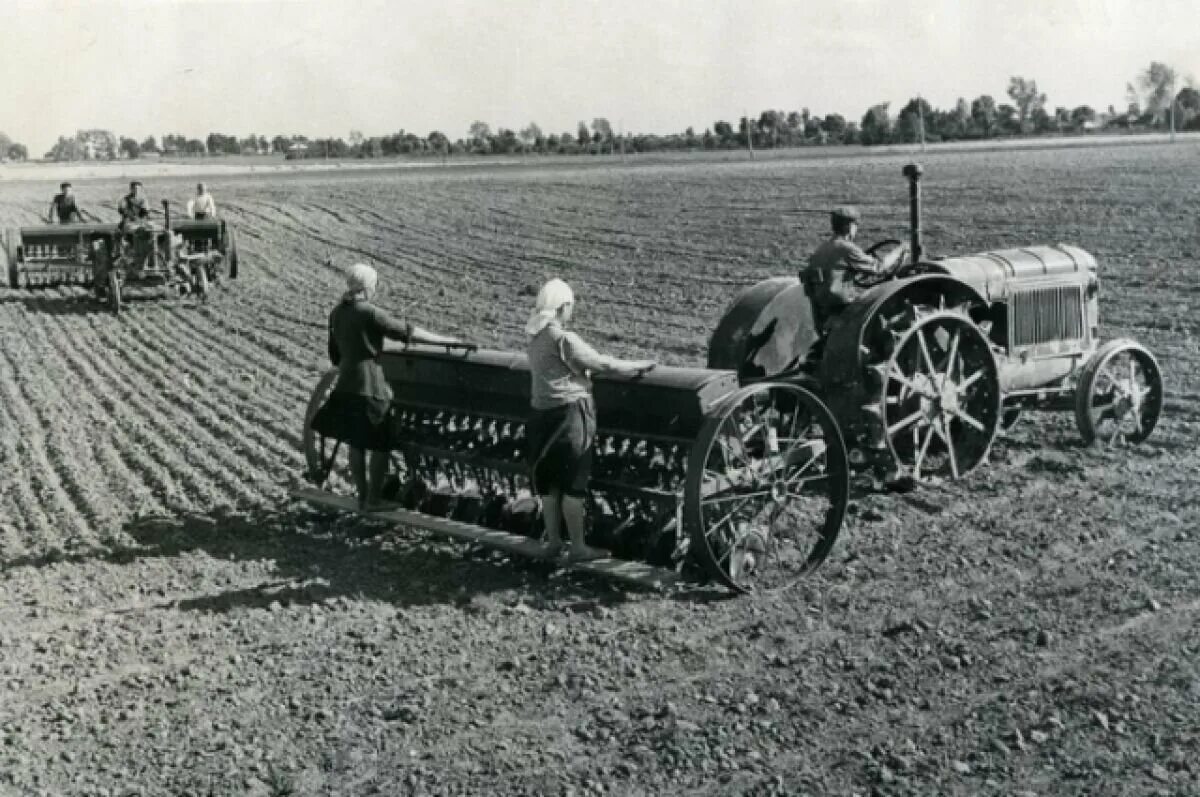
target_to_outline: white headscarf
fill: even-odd
[[[378,279],[377,271],[364,263],[355,263],[346,269],[346,280],[347,290],[344,298],[351,298],[360,294],[365,295],[371,293],[375,290]]]
[[[560,279],[554,278],[544,284],[537,295],[534,309],[530,315],[525,328],[526,334],[532,337],[536,335],[556,318],[559,309],[565,305],[575,302],[573,292],[569,285]]]

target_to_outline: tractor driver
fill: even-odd
[[[72,183],[65,182],[60,185],[61,193],[55,195],[52,199],[47,219],[52,224],[56,216],[59,224],[65,224],[83,221],[81,212],[77,206],[75,197],[72,192]]]
[[[148,217],[149,213],[147,201],[141,190],[144,185],[139,181],[131,181],[130,186],[130,193],[125,196],[117,206],[121,217],[120,227],[123,232],[130,222],[136,222]]]
[[[850,206],[839,206],[831,212],[832,235],[818,247],[799,276],[806,289],[813,311],[815,325],[819,334],[823,336],[828,333],[830,323],[850,303],[866,290],[854,281],[861,275],[885,276],[893,271],[908,252],[907,246],[898,246],[881,259],[868,254],[854,242],[861,217],[857,209]]]

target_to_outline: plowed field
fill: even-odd
[[[817,576],[790,591],[725,601],[695,590],[663,597],[554,573],[424,536],[307,510],[286,499],[301,466],[299,423],[308,394],[325,365],[323,321],[341,289],[338,266],[362,259],[380,266],[384,304],[425,326],[503,348],[520,348],[530,291],[552,274],[568,279],[581,299],[576,326],[610,353],[701,366],[709,332],[735,291],[765,276],[793,273],[825,231],[826,216],[800,212],[851,200],[865,212],[864,239],[903,237],[908,216],[900,156],[734,162],[590,163],[230,177],[209,185],[238,234],[243,273],[209,302],[141,297],[115,318],[77,289],[0,290],[0,795],[635,794],[1200,794],[1200,213],[1200,146],[1179,146],[924,155],[927,245],[934,253],[962,253],[1034,243],[1076,242],[1101,261],[1103,337],[1135,337],[1156,352],[1167,378],[1164,419],[1146,444],[1110,451],[1082,449],[1070,416],[1027,416],[968,480],[902,495],[858,495],[834,554]],[[50,184],[0,184],[0,226],[34,223],[54,191]],[[77,183],[81,206],[112,220],[121,180]],[[150,198],[186,199],[192,180],[146,180]]]

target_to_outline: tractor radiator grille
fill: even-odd
[[[1084,325],[1082,289],[1077,286],[1054,286],[1023,291],[1013,295],[1010,307],[1010,347],[1021,347],[1062,340],[1079,340],[1083,338]]]

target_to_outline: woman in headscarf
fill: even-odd
[[[561,553],[564,521],[570,537],[569,557],[575,561],[598,558],[607,555],[584,544],[586,510],[584,502],[589,481],[596,424],[596,411],[591,391],[591,374],[604,373],[635,377],[655,368],[654,361],[626,361],[602,355],[566,328],[573,315],[575,300],[571,288],[560,279],[552,279],[541,288],[525,329],[529,339],[527,351],[531,377],[531,413],[528,431],[534,493],[540,497],[547,535],[547,555],[553,557]]]
[[[371,511],[385,508],[381,501],[381,490],[387,471],[392,440],[389,420],[392,392],[377,358],[382,351],[385,337],[411,343],[456,344],[456,339],[439,335],[394,318],[372,303],[378,281],[376,270],[358,262],[346,270],[346,291],[330,315],[328,348],[329,358],[340,371],[333,392],[312,420],[312,428],[320,434],[349,443],[350,463],[361,511]],[[370,452],[369,470],[367,463],[366,451]]]

